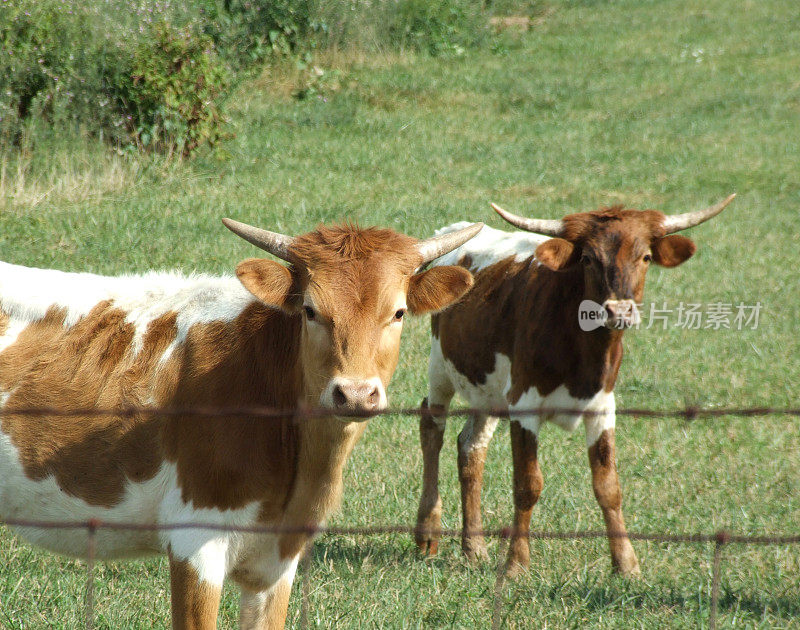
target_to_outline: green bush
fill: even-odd
[[[190,13],[164,9],[155,4],[129,5],[123,0],[83,3],[76,0],[3,0],[0,17],[0,141],[17,143],[30,123],[43,120],[54,128],[78,127],[116,143],[187,154],[203,144],[219,139],[223,117],[221,105],[230,85],[229,74],[210,37],[203,34]],[[184,22],[184,26],[174,26],[172,19]]]
[[[394,4],[393,13],[387,22],[390,41],[397,46],[411,48],[434,55],[451,54],[463,54],[467,48],[471,48],[481,42],[486,34],[486,17],[482,9],[482,3],[468,0],[400,0]]]
[[[309,45],[308,39],[317,30],[318,24],[313,20],[314,9],[311,0],[196,0],[197,15],[201,16],[204,31],[213,38],[215,43],[225,56],[239,66],[258,62],[273,54],[289,54]]]
[[[23,0],[4,0],[0,13],[0,140],[18,142],[27,120],[35,116],[45,118],[51,125],[63,125],[92,119],[94,123],[113,129],[119,118],[111,110],[104,83],[106,60],[118,57],[108,47],[109,41],[104,38],[97,39],[92,17],[85,8],[63,2]]]
[[[202,144],[212,143],[219,139],[224,118],[221,105],[230,85],[229,73],[217,55],[211,37],[197,33],[192,27],[177,28],[166,22],[159,22],[150,27],[147,35],[134,50],[130,72],[119,76],[116,96],[129,121],[128,129],[138,145],[168,152],[177,151],[186,156]]]
[[[236,73],[276,54],[305,56],[318,45],[410,48],[434,55],[461,54],[484,40],[487,16],[482,0],[346,0],[334,3],[312,0],[147,0],[131,3],[125,0],[0,0],[0,143],[18,143],[27,128],[40,121],[61,133],[81,130],[118,144],[186,154],[221,137],[224,118],[223,103]],[[313,77],[308,89],[297,94],[305,96],[330,88],[327,77]]]

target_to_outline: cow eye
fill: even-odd
[[[651,262],[652,258],[652,256],[651,254],[647,254],[643,256],[643,261],[647,263]]]
[[[401,321],[403,318],[405,314],[406,310],[404,309],[399,309],[395,312],[394,317],[394,321]]]
[[[580,260],[582,265],[587,266],[591,263],[591,260],[588,255],[584,254],[585,255],[582,255]]]
[[[314,320],[316,315],[314,309],[309,306],[305,306],[303,307],[306,318],[310,321]]]

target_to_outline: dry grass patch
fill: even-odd
[[[117,194],[134,185],[141,178],[142,162],[109,152],[101,154],[100,159],[92,161],[67,153],[55,154],[44,171],[33,166],[32,159],[24,154],[17,156],[0,155],[0,210],[22,212],[34,210],[45,201],[60,203],[81,203],[100,199],[108,195]]]

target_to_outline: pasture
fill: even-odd
[[[551,0],[537,5],[531,30],[501,32],[489,48],[442,59],[403,53],[320,52],[315,63],[333,78],[327,88],[299,102],[290,94],[309,77],[291,64],[266,70],[243,86],[233,102],[232,137],[189,162],[114,153],[90,139],[53,141],[12,154],[0,149],[0,256],[10,263],[113,274],[157,268],[232,274],[236,262],[259,253],[221,227],[224,215],[291,235],[308,231],[320,222],[352,221],[383,225],[420,237],[456,220],[480,220],[504,228],[488,207],[491,200],[514,212],[548,218],[614,204],[674,213],[700,209],[736,191],[738,197],[721,216],[686,233],[699,245],[697,255],[677,269],[651,269],[644,303],[762,304],[757,329],[687,329],[656,326],[626,333],[626,352],[616,389],[618,407],[673,409],[689,403],[705,407],[798,406],[800,287],[797,270],[800,259],[800,10],[792,0],[617,2]],[[800,534],[800,431],[797,417],[775,415],[693,420],[618,417],[617,446],[627,525],[632,533]],[[530,573],[503,587],[503,627],[698,627],[708,623],[713,545],[633,542],[643,568],[641,580],[613,578],[605,539],[533,542]],[[310,564],[309,618],[314,628],[485,628],[491,623],[495,565],[471,566],[462,558],[458,539],[443,540],[438,558],[422,559],[408,535],[319,537]],[[421,461],[416,417],[376,417],[346,468],[344,502],[330,526],[413,525],[419,496]],[[82,623],[86,565],[33,549],[4,529],[0,533],[0,625],[10,628],[73,628]],[[720,627],[795,628],[800,614],[800,546],[733,546],[723,552],[719,616]],[[531,523],[535,531],[600,530],[604,525],[592,491],[582,428],[572,434],[545,426],[538,451],[545,485]],[[165,628],[169,618],[167,560],[157,558],[97,566],[95,622],[101,628]],[[400,363],[388,393],[391,406],[416,407],[426,392],[429,321],[408,319]],[[505,527],[512,517],[508,428],[503,425],[489,448],[482,504],[486,528]],[[442,457],[443,527],[461,526],[455,443],[461,422],[449,422]],[[224,596],[219,627],[234,627],[239,603],[232,588]],[[296,625],[300,615],[299,573],[288,620]]]

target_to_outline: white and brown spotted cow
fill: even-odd
[[[480,224],[422,242],[383,228],[324,227],[295,239],[227,220],[226,225],[242,237],[290,263],[288,267],[268,259],[248,259],[237,266],[237,278],[162,274],[112,278],[0,264],[0,519],[81,520],[151,524],[202,523],[242,527],[262,525],[298,529],[319,526],[339,501],[344,463],[366,425],[345,414],[378,411],[386,406],[385,389],[396,366],[404,314],[438,311],[460,297],[473,284],[470,271],[444,265],[418,274],[417,268],[466,241],[480,229]],[[303,532],[270,535],[190,528],[160,531],[97,531],[96,556],[108,558],[167,552],[170,559],[173,628],[215,628],[222,581],[228,576],[241,586],[241,628],[283,628],[296,564],[310,536]],[[195,416],[31,416],[13,412],[22,408],[112,409],[137,406],[218,409],[265,407],[287,411],[278,419]],[[17,531],[35,544],[63,554],[82,556],[87,554],[87,531],[24,527]],[[298,406],[329,409],[329,417],[295,415]]]
[[[506,567],[511,576],[529,566],[528,534],[532,509],[541,492],[543,481],[537,459],[538,434],[542,421],[550,421],[570,431],[584,421],[594,492],[606,522],[614,570],[624,574],[639,573],[638,561],[626,533],[615,461],[615,404],[613,390],[622,357],[622,331],[640,320],[636,304],[642,301],[646,272],[651,262],[667,267],[679,265],[696,251],[692,240],[674,233],[715,217],[730,201],[734,195],[707,210],[668,217],[657,211],[624,210],[618,207],[566,216],[561,221],[525,219],[493,206],[502,217],[527,232],[508,233],[487,228],[468,243],[439,260],[436,264],[460,264],[474,273],[475,284],[464,300],[432,318],[432,345],[429,370],[429,395],[422,405],[430,411],[421,417],[420,430],[424,462],[423,487],[417,522],[416,542],[425,553],[436,554],[441,515],[438,481],[439,456],[446,421],[441,416],[457,392],[475,409],[510,409],[515,514],[513,538]],[[472,559],[487,556],[481,531],[480,496],[486,451],[499,418],[479,414],[468,420],[458,438],[458,465],[464,523],[462,549]],[[579,325],[579,307],[585,299],[602,306],[608,318],[604,326],[587,331]],[[571,413],[547,413],[559,409],[575,410]],[[535,410],[529,415],[516,415],[521,410]]]

